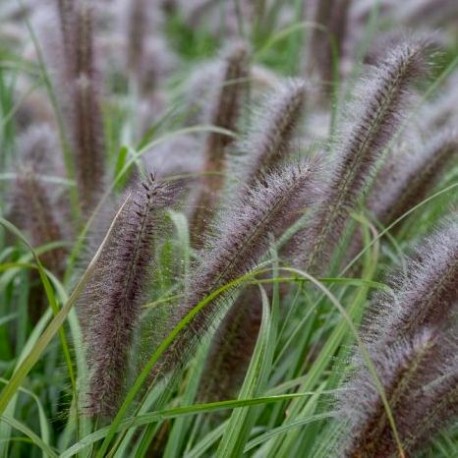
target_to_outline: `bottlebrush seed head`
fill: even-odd
[[[55,0],[56,5],[59,19],[60,30],[63,42],[63,45],[67,53],[69,51],[69,47],[72,43],[72,33],[71,29],[73,25],[73,16],[74,12],[73,9],[75,5],[73,0]]]
[[[350,379],[341,394],[339,410],[342,419],[347,421],[347,428],[343,442],[339,448],[344,450],[343,456],[352,458],[361,457],[374,458],[378,457],[391,456],[398,451],[398,445],[377,385],[372,374],[366,367],[363,361],[362,365]],[[397,343],[389,346],[381,347],[369,353],[391,410],[401,444],[406,440],[402,426],[404,419],[410,415],[409,408],[400,408],[406,405],[406,401],[416,386],[416,379],[423,365],[434,350],[435,342],[435,333],[424,331],[412,339],[405,339],[401,337]]]
[[[16,183],[13,190],[12,200],[14,207],[14,213],[18,220],[19,227],[26,230],[30,234],[32,246],[39,247],[52,242],[61,242],[64,238],[49,191],[30,165],[18,169]],[[59,276],[63,273],[66,251],[60,248],[48,251],[39,257],[45,267],[55,274]]]
[[[62,223],[63,216],[59,214],[62,209],[57,205],[62,196],[50,183],[46,182],[43,175],[59,175],[61,171],[56,156],[58,151],[57,140],[51,129],[46,125],[37,125],[31,127],[19,137],[18,146],[18,158],[16,166],[16,180],[11,189],[10,197],[12,210],[11,219],[15,221],[20,228],[26,230],[31,238],[32,246],[37,247],[53,242],[59,242],[64,240],[64,231]],[[40,256],[44,266],[58,276],[63,273],[64,263],[66,253],[64,249],[60,248],[49,251]]]
[[[72,67],[71,74],[77,78],[82,75],[86,75],[87,78],[93,78],[96,72],[94,63],[95,59],[94,50],[93,23],[93,8],[87,0],[79,0],[76,5],[73,11],[73,48],[69,63]]]
[[[194,210],[191,216],[191,233],[193,245],[200,248],[205,232],[213,217],[224,185],[227,165],[227,149],[234,139],[229,135],[216,132],[210,132],[207,138],[205,149],[205,154],[204,174],[201,178]],[[249,67],[248,62],[248,50],[244,44],[240,43],[229,50],[226,59],[226,68],[223,82],[215,105],[212,124],[217,127],[236,132],[242,101],[247,89]]]
[[[398,274],[393,278],[394,293],[389,295],[383,295],[378,299],[374,300],[374,312],[367,332],[369,341],[395,341],[398,335],[411,336],[426,326],[442,328],[448,324],[451,317],[452,306],[458,301],[458,221],[454,219],[445,222],[438,230],[424,240],[416,249],[407,265],[408,274],[403,276]]]
[[[219,94],[214,107],[213,119],[212,124],[218,127],[235,132],[237,131],[237,123],[248,82],[249,73],[248,50],[246,45],[242,42],[235,45],[228,50],[225,59],[226,65],[224,77]],[[212,131],[207,137],[206,154],[209,162],[218,162],[223,159],[224,153],[223,148],[232,143],[232,137]]]
[[[447,166],[454,158],[458,157],[458,135],[448,129],[435,134],[421,150],[400,158],[394,156],[380,172],[376,183],[369,196],[367,205],[374,215],[383,225],[387,226],[396,220],[409,210],[422,201],[444,174]]]
[[[61,34],[60,38],[49,36],[47,41],[48,53],[56,68],[57,96],[66,129],[66,137],[63,146],[70,149],[73,157],[73,166],[82,212],[86,217],[94,209],[105,187],[105,138],[102,115],[99,67],[95,51],[93,31],[93,5],[87,0],[78,0],[73,2],[61,1],[57,2],[57,12],[59,17]],[[51,31],[47,30],[45,34],[49,35]],[[49,42],[50,37],[54,43]]]
[[[434,378],[427,383],[420,383],[415,392],[411,395],[409,404],[404,407],[410,413],[404,426],[406,433],[406,449],[416,452],[427,446],[436,435],[444,428],[454,423],[458,418],[458,344],[456,334],[449,341],[443,340],[451,356],[447,359],[438,359],[435,354],[431,357],[430,366],[426,368],[426,372],[431,372],[431,366],[436,369],[439,363],[443,364],[436,372]]]
[[[318,25],[312,28],[309,43],[308,59],[310,59],[309,65],[310,69],[317,71],[323,83],[328,85],[332,82],[334,69],[333,65],[336,60],[338,61],[341,56],[344,43],[345,43],[349,12],[351,4],[351,0],[318,0],[313,2],[315,3],[314,23]],[[324,88],[326,92],[331,92],[326,86]]]
[[[146,0],[134,0],[130,2],[130,9],[128,13],[129,16],[128,21],[128,34],[127,57],[127,63],[130,70],[138,72],[140,67],[144,52],[145,38],[147,31],[148,24],[146,22],[147,17],[148,17],[146,8]]]
[[[406,267],[407,275],[393,281],[393,293],[375,300],[373,310],[369,315],[363,335],[363,341],[376,368],[395,421],[399,438],[406,451],[416,450],[429,441],[432,434],[456,417],[458,411],[455,407],[457,398],[456,384],[458,369],[457,349],[458,341],[454,327],[458,314],[458,225],[456,220],[448,220],[436,232],[421,243]],[[350,427],[347,443],[347,456],[389,456],[396,452],[396,444],[373,379],[362,356],[358,355],[354,359],[356,369],[340,399],[343,416],[349,421]]]
[[[350,213],[355,207],[362,195],[373,173],[375,165],[388,141],[392,138],[400,121],[412,83],[426,72],[426,56],[427,42],[421,41],[404,41],[390,51],[384,61],[375,70],[375,74],[363,85],[362,104],[358,111],[354,106],[345,107],[343,114],[355,112],[361,113],[357,120],[348,126],[339,142],[327,187],[323,191],[323,199],[307,230],[299,235],[305,239],[305,248],[301,251],[306,259],[299,257],[295,264],[301,264],[313,274],[320,274],[324,272],[347,224]]]
[[[115,414],[121,402],[130,365],[131,353],[138,322],[141,306],[148,283],[148,275],[153,264],[154,242],[160,232],[165,208],[172,203],[176,190],[168,184],[151,180],[143,183],[134,191],[117,220],[111,236],[97,264],[95,273],[92,277],[80,302],[80,312],[83,316],[83,323],[87,323],[87,328],[84,333],[87,350],[87,357],[90,373],[87,396],[87,412],[92,416],[110,418]]]
[[[193,273],[188,283],[186,300],[177,308],[177,323],[201,301],[214,291],[235,280],[249,271],[267,251],[271,237],[277,238],[292,224],[299,219],[316,197],[317,191],[317,175],[318,165],[315,161],[299,165],[290,165],[268,175],[259,182],[256,187],[233,204],[232,209],[225,214],[217,225],[215,235],[203,251],[201,264]],[[188,327],[182,331],[165,355],[164,371],[179,365],[189,348],[197,338],[205,335],[211,327],[217,325],[215,319],[224,307],[224,295],[210,303],[196,316]]]
[[[301,80],[290,80],[277,86],[273,91],[267,94],[256,118],[256,123],[242,142],[236,148],[247,156],[242,164],[242,175],[245,175],[244,182],[250,188],[265,172],[273,169],[281,163],[291,151],[291,144],[304,109],[306,90],[305,83]]]
[[[102,114],[98,98],[97,89],[92,81],[83,74],[73,82],[72,93],[73,98],[71,118],[71,136],[77,182],[83,213],[88,214],[97,204],[105,186],[105,146]]]

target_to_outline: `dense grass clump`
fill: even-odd
[[[458,132],[457,6],[455,1],[326,0],[236,1],[139,0],[4,0],[0,7],[0,433],[0,457],[291,457],[329,458],[454,457],[458,452]]]

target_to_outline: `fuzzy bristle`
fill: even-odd
[[[122,399],[131,361],[130,356],[138,323],[141,305],[144,298],[149,273],[154,264],[154,245],[161,228],[164,209],[172,202],[174,191],[168,184],[151,180],[141,183],[130,198],[118,218],[109,240],[99,260],[95,273],[91,279],[80,302],[80,313],[88,324],[85,336],[88,363],[90,371],[87,396],[87,414],[104,418],[111,418],[116,412]]]
[[[59,199],[64,200],[64,196],[60,195],[58,191],[43,179],[43,175],[59,175],[62,171],[56,157],[58,151],[57,140],[51,129],[44,125],[37,125],[30,128],[19,138],[18,151],[18,163],[16,167],[16,181],[11,190],[11,195],[13,218],[20,228],[24,229],[30,235],[33,247],[38,247],[53,242],[62,242],[64,238],[63,216],[58,213],[63,209],[58,207]],[[43,265],[59,277],[63,272],[65,262],[66,250],[59,248],[44,253],[41,257]]]
[[[312,29],[309,44],[308,56],[309,62],[309,70],[313,73],[315,70],[319,75],[323,85],[322,89],[324,93],[331,93],[330,84],[334,78],[334,62],[339,62],[345,42],[348,18],[351,0],[316,0],[314,19],[315,25]]]
[[[291,80],[278,86],[266,95],[265,100],[259,109],[258,121],[250,130],[246,137],[236,148],[246,155],[246,159],[242,165],[244,169],[241,173],[244,178],[244,184],[249,188],[267,171],[272,170],[283,162],[291,151],[291,144],[301,117],[304,108],[306,91],[304,82],[300,80]]]
[[[356,458],[361,457],[374,458],[394,455],[399,450],[397,442],[378,388],[373,375],[365,366],[359,368],[358,372],[350,379],[341,395],[340,412],[341,416],[348,421],[348,428],[344,442],[341,446],[344,451],[342,456],[349,458]],[[414,339],[401,341],[370,355],[393,416],[398,435],[403,432],[397,426],[403,422],[403,417],[408,416],[410,411],[399,409],[400,405],[405,404],[406,399],[414,388],[419,369],[434,350],[434,336],[430,333],[425,332]],[[405,437],[401,436],[401,446]]]
[[[242,196],[240,201],[234,202],[233,206],[218,225],[218,235],[214,237],[209,246],[204,250],[201,263],[189,280],[185,302],[178,306],[176,320],[178,322],[211,293],[250,271],[264,254],[268,248],[271,236],[278,237],[292,224],[297,221],[316,198],[317,192],[317,161],[299,165],[288,166],[267,176],[247,195]],[[162,369],[167,370],[180,364],[195,340],[203,336],[217,323],[220,312],[224,310],[227,294],[224,294],[207,305],[181,333],[166,354]]]
[[[355,207],[362,196],[384,147],[396,132],[396,126],[402,118],[409,90],[413,82],[426,73],[426,42],[422,41],[403,42],[390,52],[383,63],[376,69],[375,74],[365,85],[363,104],[359,111],[361,115],[346,131],[339,142],[328,184],[323,192],[323,199],[308,228],[303,232],[299,232],[291,244],[302,253],[296,257],[295,262],[314,274],[321,274],[325,271],[343,233],[348,221],[350,213]],[[343,112],[347,113],[354,108],[346,107]]]
[[[434,135],[421,150],[400,158],[394,157],[380,172],[375,186],[368,199],[368,208],[384,226],[388,226],[424,199],[428,193],[445,173],[447,165],[452,163],[453,158],[458,157],[458,136],[447,129]]]
[[[14,210],[19,213],[22,224],[32,236],[32,242],[33,246],[38,247],[51,242],[59,242],[63,240],[62,232],[58,220],[54,214],[52,202],[47,190],[43,184],[37,177],[33,170],[25,168],[20,171],[17,178],[17,190],[14,197],[15,203],[18,207]],[[49,268],[53,272],[59,275],[63,273],[64,261],[67,252],[63,249],[54,249],[42,255],[41,259],[45,267]]]
[[[408,264],[408,275],[403,276],[399,274],[393,276],[394,295],[382,295],[379,299],[375,300],[372,308],[376,311],[369,330],[376,333],[370,339],[376,341],[387,341],[394,340],[397,335],[411,336],[426,326],[443,327],[449,320],[452,305],[458,301],[458,222],[453,220],[445,223],[435,232],[421,243],[414,252]]]
[[[146,22],[148,17],[146,8],[147,4],[146,0],[132,0],[130,6],[128,28],[128,37],[129,39],[127,49],[127,60],[128,68],[133,72],[139,72],[140,67],[144,52],[145,40],[145,36],[148,24]]]
[[[76,179],[80,205],[83,215],[88,216],[95,208],[105,187],[105,138],[101,102],[101,96],[98,64],[96,56],[93,32],[93,13],[94,6],[86,0],[79,0],[75,2],[58,2],[57,7],[61,33],[60,39],[63,43],[48,43],[48,47],[54,46],[61,51],[62,55],[49,49],[48,54],[55,54],[54,60],[57,67],[57,81],[58,99],[64,120],[66,143],[72,153],[74,173]],[[54,42],[59,38],[54,37]]]
[[[456,335],[452,336],[446,334],[440,343],[442,347],[437,353],[432,355],[424,371],[426,376],[419,383],[416,390],[411,394],[408,404],[404,407],[409,414],[403,427],[405,428],[406,448],[414,452],[421,451],[439,431],[456,422],[458,415],[458,343]]]
[[[94,83],[83,74],[74,82],[73,95],[74,110],[72,143],[75,153],[75,164],[77,168],[76,175],[83,211],[87,213],[94,208],[98,201],[104,188],[105,160],[104,156],[105,152],[102,115]]]
[[[362,341],[373,364],[381,385],[378,387],[363,355],[358,352],[353,359],[355,368],[339,398],[339,409],[349,428],[343,441],[347,457],[373,457],[392,456],[400,447],[408,453],[420,448],[444,425],[456,419],[458,412],[455,406],[457,396],[456,383],[458,371],[457,357],[458,343],[454,327],[458,313],[458,226],[456,221],[447,221],[431,236],[424,240],[407,265],[407,276],[393,284],[393,293],[376,298],[363,330]],[[393,433],[380,392],[381,387],[384,391],[395,423],[397,435]]]
[[[227,166],[227,149],[234,139],[226,134],[212,132],[207,137],[205,148],[205,164],[193,215],[191,217],[191,235],[194,246],[201,246],[206,229],[210,225],[219,201],[220,195],[224,185]],[[226,68],[223,83],[214,109],[212,125],[234,132],[237,132],[237,124],[247,83],[249,70],[248,63],[248,52],[245,45],[241,44],[232,48],[226,59]]]
[[[55,0],[58,12],[60,29],[64,47],[67,53],[69,50],[69,46],[71,46],[72,40],[71,32],[74,3],[72,0]]]

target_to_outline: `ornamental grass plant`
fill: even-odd
[[[457,457],[458,451],[458,8],[455,0],[192,0],[2,0],[0,12],[0,457],[209,457],[418,458]]]

